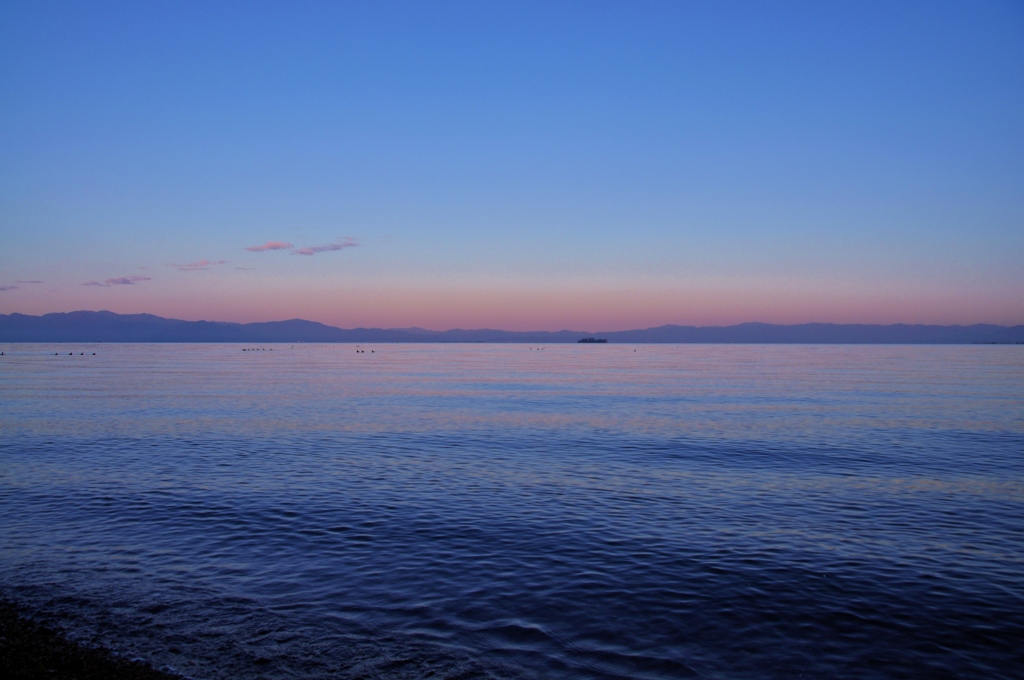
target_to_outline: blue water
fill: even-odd
[[[0,367],[0,592],[61,623],[72,635],[198,678],[535,678],[1024,678],[1024,348],[1017,346],[671,346],[369,345],[276,345],[245,353],[239,345],[6,345]]]

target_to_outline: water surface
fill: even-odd
[[[1015,346],[683,346],[370,345],[274,345],[245,353],[239,345],[101,345],[5,345],[0,369],[0,593],[62,620],[76,635],[199,678],[425,677],[752,678],[1021,677],[1024,655],[1024,350]]]

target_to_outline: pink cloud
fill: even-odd
[[[15,282],[18,283],[37,284],[41,284],[45,282],[44,281],[38,280],[19,280]]]
[[[294,248],[293,244],[280,241],[269,241],[262,245],[248,247],[244,249],[253,252],[260,252],[276,250],[286,250]]]
[[[91,281],[81,284],[83,286],[96,286],[107,287],[115,285],[133,285],[139,282],[153,280],[149,277],[136,275],[128,276],[108,279],[103,282]]]
[[[217,261],[211,261],[204,259],[197,261],[197,262],[185,264],[172,264],[167,266],[174,267],[181,271],[196,271],[205,270],[212,266],[222,265],[228,262],[223,260]]]
[[[295,250],[293,254],[311,256],[323,252],[329,252],[342,250],[347,248],[356,247],[359,245],[357,241],[350,237],[345,237],[343,241],[339,242],[316,246],[302,248]]]

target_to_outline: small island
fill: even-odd
[[[589,337],[578,340],[578,343],[606,343],[609,341],[606,339],[598,339],[593,337]]]

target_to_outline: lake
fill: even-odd
[[[1024,346],[612,345],[265,345],[5,345],[0,360],[0,594],[60,620],[75,636],[198,678],[1020,678],[1024,667]]]

